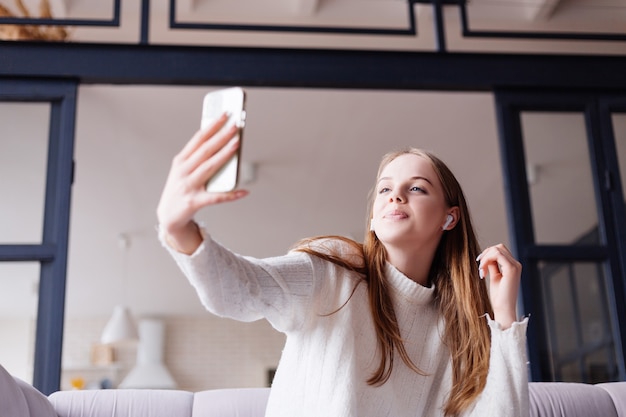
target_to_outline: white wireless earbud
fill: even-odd
[[[442,227],[442,230],[446,230],[450,224],[454,221],[454,219],[452,215],[448,214],[446,221]]]
[[[374,220],[373,217],[370,221],[370,231],[374,231],[375,229],[374,224]]]

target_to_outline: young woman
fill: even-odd
[[[219,131],[227,119],[225,115],[212,126],[196,134],[173,161],[157,212],[160,225],[160,238],[196,290],[205,307],[214,314],[245,321],[264,318],[288,337],[271,390],[266,416],[434,417],[439,416],[512,417],[528,416],[528,387],[525,350],[527,320],[517,322],[515,308],[522,267],[504,245],[495,245],[480,253],[462,190],[450,170],[436,157],[422,150],[411,149],[386,155],[381,163],[371,201],[369,229],[363,244],[336,235],[300,241],[287,255],[265,259],[245,258],[219,245],[192,220],[201,207],[245,197],[246,191],[212,194],[205,192],[204,183],[238,147],[233,130]],[[489,274],[489,290],[482,278]]]

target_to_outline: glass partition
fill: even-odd
[[[572,244],[579,243],[594,244],[599,243],[597,232],[598,218],[591,167],[586,135],[585,121],[583,113],[539,112],[522,112],[521,119],[527,165],[526,167],[535,238],[537,244]]]
[[[578,262],[568,263],[546,262],[540,264],[540,274],[543,287],[547,326],[548,340],[550,348],[550,361],[553,380],[574,382],[583,380],[592,383],[615,380],[618,373],[614,341],[611,330],[611,325],[605,281],[604,265],[600,263]]]
[[[0,363],[10,374],[32,384],[33,372],[34,348],[40,268],[39,262],[20,262],[14,263],[0,262],[0,340],[4,341],[0,346]]]
[[[0,179],[0,197],[0,231],[0,244],[41,243],[42,235],[46,174],[46,164],[48,145],[48,133],[50,114],[50,103],[0,102]]]

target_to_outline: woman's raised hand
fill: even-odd
[[[520,283],[522,266],[513,256],[506,246],[499,244],[487,248],[478,256],[480,277],[485,277],[488,271],[489,277],[489,286],[490,298],[494,313],[494,320],[498,322],[504,330],[509,328],[513,322],[517,321],[516,312],[516,306]]]
[[[220,131],[228,119],[228,114],[224,114],[205,129],[198,131],[177,155],[173,158],[170,170],[157,209],[157,218],[168,243],[175,249],[184,253],[193,253],[203,240],[193,219],[195,215],[201,208],[214,204],[229,201],[233,201],[248,195],[246,190],[238,190],[222,193],[210,193],[206,191],[206,182],[238,150],[239,144],[236,125]]]

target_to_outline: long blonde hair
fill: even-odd
[[[476,258],[479,253],[479,248],[464,195],[460,185],[450,170],[438,157],[427,151],[415,148],[385,154],[380,164],[377,179],[388,164],[400,155],[413,154],[428,160],[432,165],[442,185],[447,207],[459,207],[459,220],[454,228],[443,234],[430,269],[429,279],[435,285],[435,302],[444,319],[445,327],[443,339],[451,354],[453,374],[452,388],[444,409],[445,416],[457,416],[470,406],[485,387],[489,363],[490,333],[483,315],[493,313],[484,281],[479,279]],[[319,252],[311,248],[310,242],[318,238],[307,239],[298,243],[296,249],[319,257],[364,275],[368,286],[368,295],[377,337],[377,344],[382,353],[378,367],[367,382],[371,385],[383,385],[389,378],[393,368],[394,354],[396,350],[404,363],[416,372],[423,374],[415,365],[406,352],[391,298],[387,288],[384,272],[387,255],[384,246],[375,233],[367,231],[363,244],[344,238],[340,238],[363,254],[363,265],[358,265],[337,255]],[[368,226],[371,218],[375,193],[370,195]]]

